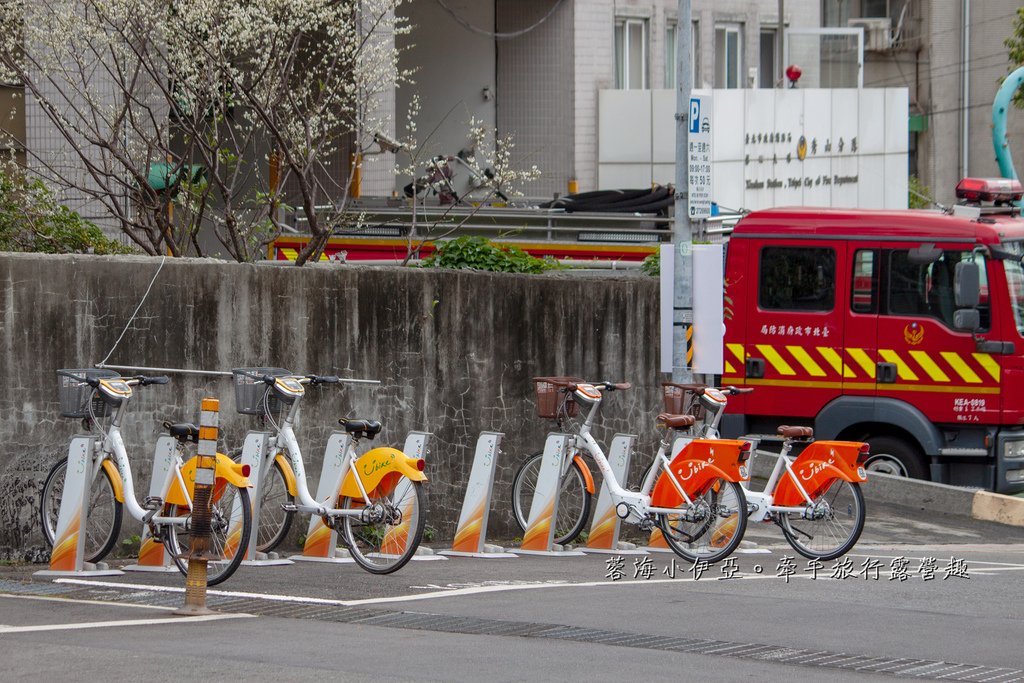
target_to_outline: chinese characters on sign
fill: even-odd
[[[712,191],[711,97],[702,95],[691,97],[688,124],[688,147],[687,151],[688,189],[689,194],[688,208],[689,218],[707,218],[711,216]]]

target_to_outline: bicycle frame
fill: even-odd
[[[360,497],[366,506],[371,505],[369,492],[373,491],[382,476],[389,472],[398,471],[415,480],[425,480],[420,471],[407,465],[398,456],[406,457],[395,449],[385,448],[372,449],[361,457],[356,456],[355,439],[348,443],[344,452],[340,478],[343,483],[340,494],[354,498]],[[317,501],[311,494],[307,484],[304,462],[294,431],[294,426],[302,396],[295,398],[281,424],[277,426],[277,433],[269,439],[269,448],[276,458],[281,451],[286,452],[296,485],[297,501],[295,511],[326,517],[359,516],[364,512],[359,508],[343,509],[331,507],[331,500]],[[357,464],[365,459],[375,461],[371,465],[365,479],[361,476]]]
[[[146,524],[163,525],[185,525],[189,517],[168,517],[156,514],[157,510],[147,510],[138,503],[135,492],[133,475],[125,446],[120,431],[120,423],[129,399],[125,399],[118,406],[112,417],[110,427],[103,433],[103,437],[93,439],[93,456],[95,471],[91,474],[95,478],[106,459],[112,459],[117,468],[119,483],[122,488],[123,501],[130,515],[135,519]],[[187,502],[187,506],[191,510],[191,500],[188,494],[188,490],[181,472],[183,463],[179,449],[175,453],[174,474]]]

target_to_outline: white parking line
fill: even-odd
[[[121,620],[64,624],[52,624],[25,626],[6,626],[0,627],[0,635],[34,632],[76,630],[127,626],[132,627],[151,625],[171,625],[249,617],[254,615],[242,614],[216,614],[187,617],[179,617],[169,616],[164,618],[154,619]]]
[[[633,580],[626,581],[552,582],[525,584],[476,586],[388,597],[348,600],[340,600],[310,597],[235,591],[207,590],[208,595],[267,600],[272,601],[327,605],[348,607],[424,600],[490,593],[540,589],[653,585],[669,583],[688,583],[698,581],[692,578]],[[185,588],[67,578],[60,578],[54,582],[101,587],[126,588],[148,591],[183,593]],[[776,575],[738,575],[729,581],[740,580],[775,579]],[[717,579],[706,578],[699,580],[708,583]],[[794,577],[793,579],[810,577]]]
[[[153,605],[147,605],[131,603],[125,603],[109,601],[69,599],[51,596],[44,596],[0,593],[0,599],[17,599],[79,604],[89,605],[110,606],[166,611],[170,611],[172,608]]]

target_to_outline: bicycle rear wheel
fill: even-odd
[[[221,496],[211,505],[211,532],[209,546],[211,552],[219,555],[224,559],[209,561],[207,565],[207,584],[213,586],[228,580],[241,563],[247,550],[252,524],[250,499],[248,489],[226,483]],[[189,516],[189,523],[182,525],[167,525],[164,530],[165,546],[183,575],[187,575],[188,555],[192,548],[191,512],[186,506],[166,505],[166,515],[172,517]]]
[[[737,483],[717,478],[703,495],[694,499],[692,505],[681,504],[678,513],[659,515],[658,523],[669,547],[681,557],[692,562],[701,560],[712,563],[725,559],[740,545],[747,525],[746,502],[742,487]]]
[[[403,567],[414,555],[422,538],[425,523],[424,496],[421,482],[413,481],[401,474],[387,485],[382,484],[368,494],[369,504],[364,504],[364,500],[347,497],[341,498],[338,508],[345,510],[358,510],[359,514],[342,516],[338,520],[341,525],[341,538],[348,548],[354,560],[364,569],[375,574],[389,574]]]
[[[788,542],[801,555],[809,559],[826,560],[834,559],[848,552],[857,542],[863,530],[865,519],[864,499],[859,484],[837,478],[813,498],[813,504],[807,508],[804,514],[794,513],[779,513],[779,523]]]
[[[123,513],[123,504],[116,499],[113,483],[106,469],[101,469],[90,485],[90,497],[86,524],[84,560],[91,563],[99,562],[111,551],[119,535]],[[45,481],[40,500],[40,513],[42,529],[47,543],[51,548],[55,541],[56,531],[67,469],[66,457],[52,467]]]
[[[562,478],[557,517],[555,525],[554,543],[562,545],[570,543],[578,537],[588,521],[592,498],[586,487],[585,477],[578,463],[574,460]],[[513,504],[515,520],[521,530],[525,531],[528,524],[530,510],[537,485],[544,453],[535,453],[527,458],[515,476],[513,487]]]

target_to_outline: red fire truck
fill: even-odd
[[[870,443],[869,469],[958,485],[978,486],[1002,492],[1024,492],[1024,219],[1011,203],[1022,199],[1019,181],[966,179],[957,186],[958,205],[950,211],[880,211],[806,208],[757,211],[738,222],[728,245],[726,271],[727,312],[723,384],[754,387],[756,391],[731,398],[722,434],[773,433],[780,423],[812,425],[818,438],[863,441]]]

